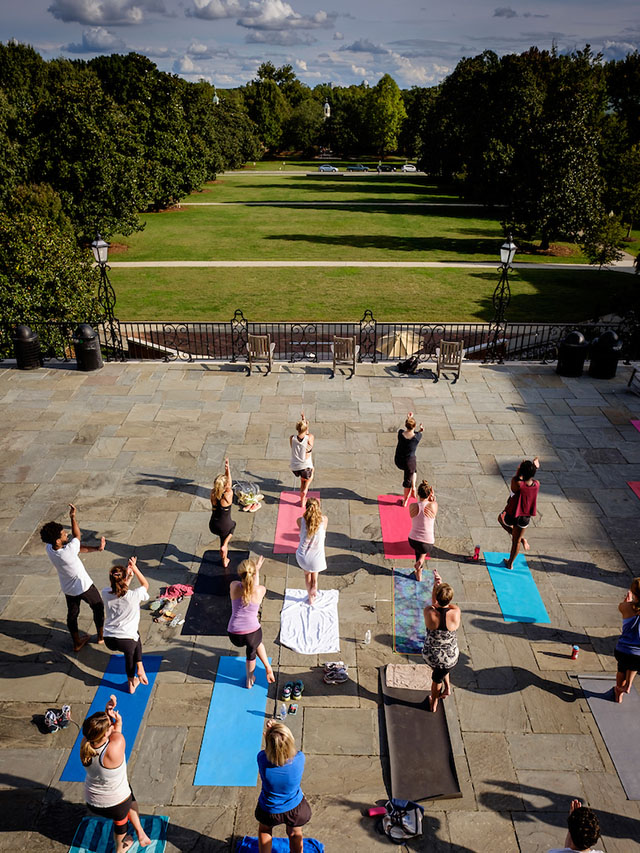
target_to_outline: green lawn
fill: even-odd
[[[418,208],[334,207],[324,205],[317,207],[189,207],[161,213],[144,215],[145,229],[126,238],[114,236],[112,241],[128,246],[128,250],[112,253],[112,260],[148,261],[153,260],[305,260],[474,261],[498,261],[498,250],[504,236],[497,219],[476,209]],[[573,255],[557,258],[521,254],[515,259],[539,262],[584,260],[575,246]]]
[[[498,274],[488,270],[452,269],[402,270],[345,268],[329,269],[273,269],[231,268],[115,269],[110,273],[117,295],[117,315],[124,320],[228,320],[239,307],[250,321],[316,320],[359,320],[365,308],[371,309],[378,320],[419,322],[488,321],[493,315],[491,297],[498,279]],[[587,320],[612,310],[621,297],[636,286],[635,278],[627,274],[587,269],[582,271],[519,270],[511,277],[512,297],[507,318],[513,322],[555,322]]]

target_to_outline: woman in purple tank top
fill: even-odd
[[[232,581],[230,585],[230,595],[232,612],[227,629],[229,638],[235,647],[246,647],[246,687],[251,688],[255,682],[256,655],[258,656],[265,667],[268,683],[273,683],[275,678],[267,657],[262,638],[262,631],[258,617],[258,612],[267,588],[259,582],[259,571],[264,559],[261,555],[258,560],[246,559],[237,567],[240,580]]]

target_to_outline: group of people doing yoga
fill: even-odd
[[[39,530],[48,556],[56,569],[67,604],[67,624],[76,653],[90,640],[77,629],[81,601],[92,609],[98,643],[123,653],[129,693],[149,683],[144,669],[139,631],[140,605],[149,598],[149,584],[133,556],[126,566],[114,566],[109,572],[109,585],[99,593],[78,555],[106,549],[103,536],[98,547],[83,545],[75,506],[69,504],[71,535],[58,522],[48,522]],[[94,713],[84,721],[81,759],[86,769],[85,797],[90,810],[114,821],[116,853],[124,853],[135,842],[126,830],[130,820],[142,848],[151,843],[140,823],[137,804],[127,778],[122,720],[113,695],[103,712]],[[304,765],[304,754],[296,750],[293,735],[284,723],[268,720],[265,736],[265,748],[256,756],[262,789],[255,814],[259,824],[260,853],[270,852],[273,826],[285,824],[292,853],[302,852],[302,827],[312,815],[300,786]],[[304,513],[296,520],[300,535],[295,559],[304,573],[309,605],[313,605],[318,593],[318,574],[326,569],[325,542],[328,520],[318,499],[307,496],[314,473],[312,454],[314,439],[303,413],[290,440],[292,473],[300,479],[300,505]],[[416,451],[424,430],[409,411],[404,429],[399,429],[394,463],[404,472],[402,505],[409,508],[411,523],[409,542],[415,553],[415,578],[420,582],[425,562],[431,556],[438,505],[433,489],[426,480],[417,483]],[[453,603],[454,590],[435,572],[431,603],[424,608],[425,639],[421,656],[432,670],[430,709],[435,712],[440,701],[451,694],[450,674],[460,657],[456,633],[461,623],[461,609]],[[255,682],[256,657],[264,664],[268,684],[276,681],[264,647],[258,613],[267,588],[259,582],[263,558],[243,560],[238,569],[239,579],[230,583],[231,616],[226,630],[233,645],[246,648],[246,688],[251,688]],[[536,511],[539,484],[534,478],[540,460],[522,460],[511,482],[509,500],[497,520],[513,540],[505,567],[511,569],[519,548],[530,550],[524,533]],[[624,626],[614,652],[618,665],[614,700],[622,702],[640,668],[640,578],[635,578],[619,608]],[[228,458],[223,473],[216,478],[211,493],[210,532],[219,536],[222,566],[229,567],[228,549],[236,524],[231,515],[233,488]],[[577,805],[571,807],[576,819],[590,812]]]

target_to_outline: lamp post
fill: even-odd
[[[497,361],[503,363],[504,345],[506,341],[506,311],[509,305],[511,297],[508,275],[517,248],[510,234],[500,248],[500,257],[501,265],[497,270],[502,274],[494,291],[492,299],[494,315],[489,327],[487,353],[484,361]]]
[[[107,274],[109,268],[107,264],[109,245],[98,233],[96,239],[91,243],[91,247],[95,261],[100,270],[100,281],[98,289],[98,302],[102,310],[101,321],[105,327],[107,356],[109,361],[111,357],[115,360],[124,361],[124,354],[120,332],[119,321],[114,315],[116,296]]]

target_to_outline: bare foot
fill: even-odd
[[[251,689],[253,686],[255,682],[255,675],[256,674],[252,673],[246,677],[246,685],[247,689]]]
[[[616,685],[614,688],[614,697],[616,703],[622,703],[623,697],[626,691],[622,688],[621,688]]]
[[[97,639],[97,644],[104,645],[104,638],[100,636],[98,636]]]
[[[138,842],[141,847],[146,847],[150,845],[153,841],[145,834],[147,833],[143,833],[138,835]]]
[[[420,582],[422,579],[422,565],[418,566],[417,564],[415,567],[415,575],[416,581]]]
[[[121,853],[125,853],[132,847],[134,842],[134,838],[130,835],[125,835],[122,840],[120,847],[119,845],[119,850]]]
[[[140,682],[140,678],[136,677],[132,680],[129,680],[129,684],[128,686],[130,694],[133,694],[135,691]]]
[[[445,684],[444,683],[443,688],[441,695],[443,699],[444,698],[451,695],[451,687]]]
[[[521,538],[521,543],[525,551],[529,551],[530,550],[530,546],[528,542],[525,538]]]
[[[431,712],[436,712],[438,704],[438,698],[430,695],[429,698],[429,703]]]
[[[512,565],[509,565],[508,560],[503,560],[503,566],[508,569],[511,570],[512,570]]]
[[[138,674],[139,682],[144,685],[148,685],[148,679],[146,675],[146,672],[142,669],[143,670],[138,670]]]
[[[308,602],[310,606],[313,605],[316,599],[317,595],[317,593],[313,592],[315,593],[309,593],[308,596]]]
[[[76,652],[80,651],[85,645],[89,642],[90,638],[87,634],[86,636],[81,637],[78,643],[74,645],[73,651]]]
[[[266,671],[267,682],[270,683],[275,683],[275,677],[273,671],[271,667],[268,667]]]

